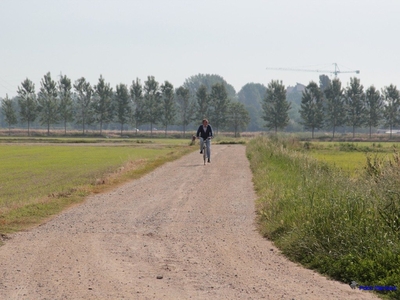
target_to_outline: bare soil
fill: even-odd
[[[70,209],[42,225],[28,231],[13,234],[0,249],[0,299],[212,299],[377,299],[371,292],[351,289],[349,285],[330,280],[287,260],[271,242],[261,237],[256,228],[255,219],[255,195],[251,180],[252,176],[245,154],[245,147],[241,145],[212,145],[212,163],[204,166],[200,155],[196,152],[161,167],[138,180],[134,180],[107,193],[91,196],[83,204]]]

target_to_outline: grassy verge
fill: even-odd
[[[0,144],[0,235],[28,228],[41,222],[70,206],[83,201],[87,195],[101,192],[132,179],[137,178],[163,164],[178,158],[187,153],[194,150],[194,148],[183,145],[171,141],[162,144],[151,141],[147,143],[140,143],[108,145],[104,143],[87,145],[56,144],[42,144],[38,145],[26,144]]]
[[[354,280],[360,285],[369,286],[395,286],[400,289],[400,184],[400,157],[395,154],[391,160],[371,156],[365,166],[365,173],[353,178],[339,168],[333,168],[330,164],[319,161],[299,151],[304,148],[296,139],[270,138],[261,137],[250,141],[246,150],[254,176],[254,185],[259,196],[258,207],[260,229],[264,236],[269,238],[291,259],[340,281],[348,283]],[[378,292],[391,299],[400,299],[400,292]]]

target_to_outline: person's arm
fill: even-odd
[[[210,132],[209,137],[213,137],[213,131],[211,125],[208,125],[210,129]]]
[[[196,137],[200,137],[199,133],[200,133],[201,126],[199,126],[196,134]]]

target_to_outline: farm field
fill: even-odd
[[[83,198],[91,193],[98,192],[145,173],[168,161],[175,159],[195,149],[188,146],[188,140],[170,139],[120,140],[115,141],[103,139],[57,139],[53,138],[36,140],[19,138],[7,143],[0,138],[0,234],[25,228],[42,220],[83,199]]]
[[[395,149],[400,150],[400,143],[386,142],[375,143],[373,142],[359,142],[355,143],[341,142],[315,142],[311,143],[304,143],[304,146],[309,149],[308,154],[317,159],[325,162],[334,167],[337,167],[348,173],[352,176],[359,174],[365,168],[367,161],[367,157],[379,157],[382,159],[387,159],[391,156]]]

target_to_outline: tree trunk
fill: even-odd
[[[85,132],[85,116],[83,113],[82,122],[82,128],[83,132],[82,133],[84,136]]]

